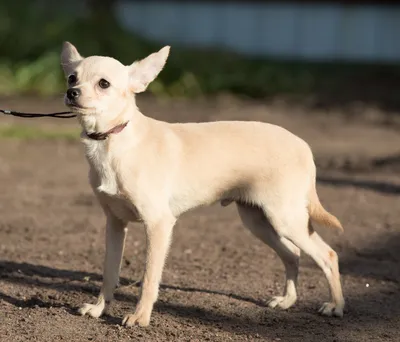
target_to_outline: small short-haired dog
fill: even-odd
[[[96,304],[84,304],[80,309],[81,314],[99,317],[111,302],[118,280],[128,221],[142,221],[145,226],[147,247],[145,268],[140,297],[135,312],[124,317],[123,324],[129,326],[136,325],[149,326],[153,305],[157,299],[162,272],[169,247],[174,224],[182,213],[199,206],[220,202],[224,206],[235,202],[244,225],[279,255],[286,269],[286,283],[283,295],[274,297],[269,302],[269,307],[286,309],[295,304],[300,250],[311,256],[324,272],[329,284],[331,300],[321,306],[320,313],[329,316],[342,316],[344,306],[337,255],[321,238],[312,227],[313,222],[342,230],[341,222],[322,207],[316,192],[316,169],[310,148],[304,141],[281,127],[266,123],[252,122],[167,123],[144,116],[136,106],[134,93],[143,92],[164,67],[170,50],[168,46],[127,67],[111,57],[94,56],[83,58],[72,44],[65,42],[61,54],[62,64],[68,83],[65,104],[76,113],[83,129],[81,138],[86,148],[86,155],[90,168],[90,183],[104,211],[106,218],[106,249],[103,285]]]

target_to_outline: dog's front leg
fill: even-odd
[[[120,220],[107,210],[106,212],[107,217],[106,230],[106,251],[104,263],[103,278],[103,283],[101,291],[96,304],[85,304],[79,309],[79,313],[83,315],[87,314],[96,318],[100,317],[105,311],[113,298],[114,291],[117,286],[119,279],[119,275],[123,253],[126,234],[127,230],[126,223]]]
[[[139,301],[136,307],[135,313],[126,315],[123,320],[122,324],[126,326],[132,326],[137,323],[140,326],[144,327],[149,325],[153,306],[157,299],[163,269],[170,244],[172,232],[176,219],[169,215],[153,223],[146,223],[146,242],[147,246],[146,257],[146,263]]]

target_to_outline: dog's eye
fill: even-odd
[[[76,83],[77,79],[76,75],[72,74],[68,77],[68,84],[72,84]]]
[[[110,87],[110,83],[106,80],[105,79],[101,79],[99,82],[99,86],[103,89],[109,88]]]

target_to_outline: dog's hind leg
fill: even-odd
[[[322,261],[323,265],[323,270],[327,278],[330,288],[331,302],[327,302],[322,305],[319,311],[322,315],[330,316],[334,315],[339,317],[343,316],[343,311],[345,303],[343,297],[339,271],[338,258],[337,253],[313,230],[309,238],[313,241],[313,244],[317,247],[318,253]]]
[[[127,230],[126,226],[127,224],[117,218],[111,213],[106,211],[107,216],[106,231],[106,253],[104,262],[103,279],[103,283],[101,291],[96,304],[85,304],[79,309],[79,313],[83,315],[87,314],[96,318],[100,317],[105,311],[112,300],[115,289],[117,287],[119,279],[119,275],[123,253],[126,234]]]
[[[309,221],[309,215],[304,204],[300,201],[297,205],[293,202],[286,206],[281,206],[278,208],[266,208],[267,214],[278,234],[290,241],[312,258],[323,271],[328,282],[331,298],[331,302],[323,304],[320,310],[320,313],[327,316],[335,316],[342,317],[345,303],[343,297],[339,271],[338,258],[336,252],[324,242],[320,236],[313,230]]]
[[[244,225],[256,236],[275,251],[281,259],[285,267],[286,275],[285,289],[283,295],[274,297],[268,302],[268,306],[272,308],[278,307],[282,309],[287,309],[295,303],[297,298],[297,294],[296,290],[300,255],[300,249],[288,240],[278,235],[265,215],[262,209],[256,207],[243,204],[237,204],[239,214]]]

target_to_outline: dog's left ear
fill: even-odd
[[[145,91],[150,83],[154,80],[164,67],[170,51],[170,46],[166,46],[158,51],[139,61],[134,62],[132,65],[128,66],[129,70],[129,86],[132,92],[139,93]]]
[[[83,58],[79,53],[75,46],[68,42],[64,42],[62,49],[61,56],[61,63],[65,74],[68,75],[70,71],[71,66],[73,63],[81,61]]]

